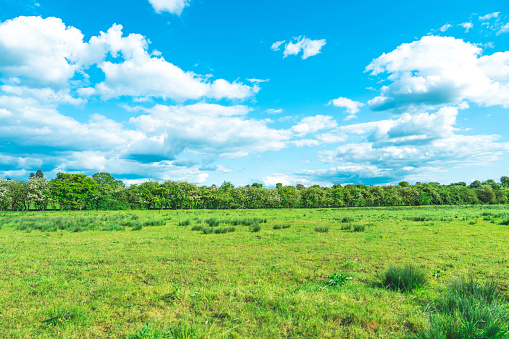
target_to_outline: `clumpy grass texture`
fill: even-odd
[[[412,338],[417,339],[486,339],[509,338],[509,306],[507,302],[502,300],[497,291],[497,286],[494,281],[478,284],[472,277],[466,278],[462,277],[450,284],[446,290],[435,300],[427,308],[430,318],[430,325],[424,330]]]
[[[0,338],[336,338],[343,339],[408,338],[429,333],[434,314],[452,323],[464,318],[450,318],[454,312],[447,313],[437,300],[456,277],[472,273],[476,282],[497,278],[499,298],[482,291],[490,312],[502,323],[508,321],[502,317],[509,283],[507,271],[509,227],[500,224],[507,219],[507,206],[494,206],[309,209],[223,210],[175,210],[129,211],[0,212]],[[428,274],[428,283],[409,294],[380,287],[380,273],[392,264],[398,266],[409,261]],[[366,225],[365,233],[342,230],[344,225]],[[412,219],[421,216],[433,222],[433,226]],[[328,233],[315,232],[315,227],[328,227]],[[262,226],[258,232],[250,232],[255,223]],[[486,333],[488,326],[477,331]],[[465,288],[457,288],[459,296]],[[130,231],[139,225],[141,230]],[[494,313],[498,306],[503,311]]]

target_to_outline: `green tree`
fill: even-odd
[[[59,204],[60,209],[82,209],[86,206],[95,195],[98,189],[98,184],[94,179],[86,175],[81,174],[57,173],[57,177],[49,182],[49,187],[52,199]]]

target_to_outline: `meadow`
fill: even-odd
[[[0,212],[0,336],[7,338],[376,338],[414,338],[441,337],[429,333],[441,326],[453,326],[458,312],[447,315],[440,301],[455,293],[470,293],[472,312],[483,313],[482,305],[487,305],[489,315],[501,324],[499,332],[485,328],[471,330],[472,338],[506,338],[509,274],[509,209],[507,205],[481,206],[457,206],[315,209],[195,210],[20,212]],[[387,282],[392,270],[415,270],[420,281],[408,288]]]

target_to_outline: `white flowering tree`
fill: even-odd
[[[50,199],[50,194],[48,186],[48,181],[44,177],[40,177],[34,176],[29,179],[26,184],[26,193],[27,191],[26,199],[29,206],[33,206],[38,209],[42,210],[46,209]]]

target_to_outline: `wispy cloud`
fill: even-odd
[[[302,51],[302,59],[306,59],[312,56],[314,56],[320,53],[322,48],[326,43],[325,39],[316,40],[312,40],[303,36],[300,36],[295,38],[291,41],[286,44],[284,49],[283,56],[285,58],[290,55],[299,55]],[[282,41],[279,41],[272,44],[271,49],[275,51],[280,50],[280,46],[285,43],[286,39]]]

